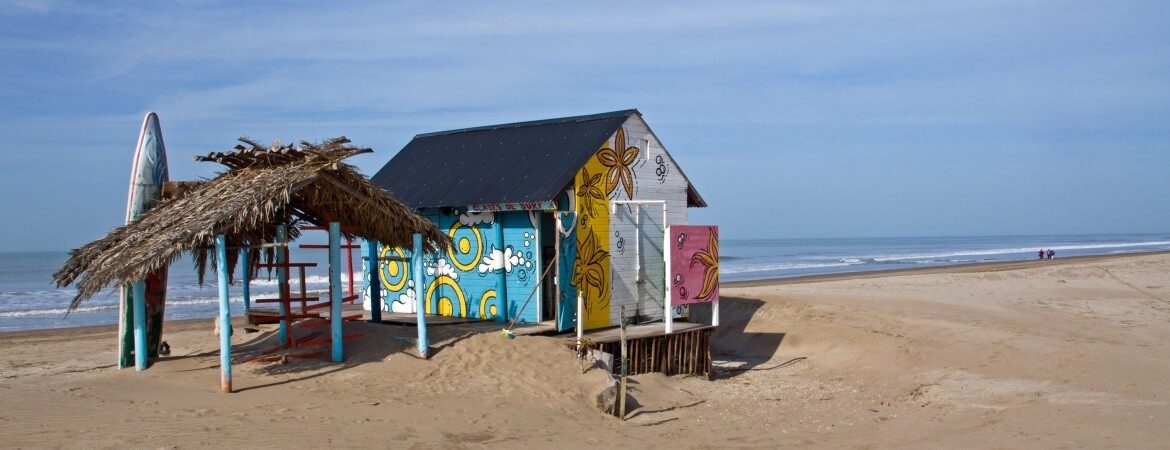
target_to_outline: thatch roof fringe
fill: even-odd
[[[71,304],[72,309],[107,285],[125,285],[141,279],[178,259],[184,251],[192,251],[201,280],[210,262],[214,266],[214,258],[209,258],[216,234],[224,234],[231,246],[274,241],[279,224],[288,226],[290,239],[295,239],[304,225],[323,225],[330,221],[341,221],[348,236],[377,240],[388,245],[410,247],[412,233],[421,232],[432,250],[444,249],[450,245],[450,238],[427,220],[419,216],[383,190],[373,185],[353,167],[342,162],[346,158],[372,150],[348,145],[349,139],[341,137],[316,144],[301,141],[297,147],[274,144],[268,147],[243,137],[234,151],[210,153],[195,160],[221,163],[229,169],[208,181],[184,186],[181,192],[160,201],[154,208],[129,224],[114,229],[104,237],[72,251],[69,259],[53,277],[57,285],[63,287],[76,282],[78,293]],[[257,262],[263,254],[271,260],[272,250],[248,250]],[[239,251],[229,253],[229,263],[234,270]]]

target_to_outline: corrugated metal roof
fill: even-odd
[[[551,201],[570,185],[576,173],[601,146],[631,115],[640,114],[635,108],[607,113],[461,129],[417,135],[381,169],[371,178],[374,184],[388,190],[402,202],[415,209]],[[692,187],[687,186],[690,206],[706,206]]]
[[[471,205],[545,201],[552,200],[570,184],[575,174],[629,116],[639,112],[632,109],[599,114],[462,129],[417,135],[380,170],[372,178],[373,183],[388,190],[397,198],[413,208],[441,207],[461,207]]]

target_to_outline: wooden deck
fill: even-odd
[[[555,321],[545,321],[538,324],[527,324],[517,323],[512,331],[515,336],[540,335],[552,335],[557,334],[555,325]]]
[[[627,326],[626,331],[627,344],[624,349],[620,342],[622,332],[617,328],[612,328],[587,332],[583,336],[586,346],[615,356],[615,369],[620,366],[619,362],[625,356],[628,374],[633,375],[651,372],[659,372],[669,375],[683,374],[704,376],[710,379],[712,374],[710,345],[711,335],[715,327],[701,323],[677,322],[673,324],[673,332],[669,334],[665,333],[664,324],[660,323]],[[571,339],[576,340],[575,334]]]
[[[627,326],[626,331],[627,340],[640,339],[666,335],[665,331],[664,324],[660,322],[655,323]],[[599,330],[592,330],[584,332],[583,338],[593,343],[600,344],[620,341],[620,328],[615,327]],[[680,333],[700,330],[706,328],[714,328],[712,326],[700,323],[684,322],[673,322],[673,333]],[[575,334],[572,339],[576,339]]]

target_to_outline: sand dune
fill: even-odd
[[[1170,254],[1005,264],[885,275],[858,275],[792,283],[760,283],[723,289],[722,326],[713,343],[720,374],[715,381],[650,374],[633,379],[632,410],[626,422],[602,415],[592,405],[606,377],[577,358],[560,337],[500,338],[497,325],[431,327],[435,353],[430,361],[416,358],[411,347],[414,328],[354,323],[346,329],[363,333],[347,347],[347,361],[340,365],[313,359],[237,364],[234,395],[218,394],[216,342],[208,320],[167,325],[174,355],[142,373],[114,369],[114,332],[108,327],[0,334],[0,442],[7,446],[132,447],[281,446],[291,445],[441,447],[462,445],[566,447],[637,445],[656,447],[783,446],[1165,447],[1170,444],[1170,351]],[[272,333],[244,333],[237,327],[234,341],[240,361],[273,344]]]

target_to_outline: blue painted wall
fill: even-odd
[[[515,318],[518,312],[522,323],[538,323],[538,306],[540,302],[540,259],[537,212],[517,211],[474,213],[427,210],[421,213],[452,238],[452,248],[445,253],[424,255],[423,287],[416,289],[410,281],[409,264],[393,260],[380,262],[382,297],[389,311],[414,313],[415,295],[426,295],[427,314],[491,319],[503,322]],[[383,249],[378,252],[385,258],[410,257],[409,249]]]

